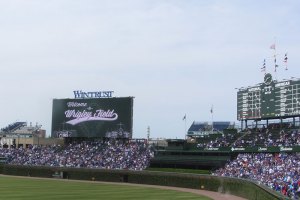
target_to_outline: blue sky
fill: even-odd
[[[133,138],[144,138],[147,134],[147,127],[150,126],[150,137],[177,138],[185,138],[185,124],[182,118],[186,114],[187,129],[194,121],[211,121],[210,107],[214,107],[214,121],[236,121],[236,88],[248,86],[262,82],[264,74],[260,70],[264,59],[267,60],[267,71],[272,73],[275,78],[280,79],[300,76],[299,59],[300,45],[300,2],[295,0],[281,1],[274,0],[254,1],[231,0],[225,1],[177,0],[106,0],[62,0],[42,1],[36,0],[16,1],[0,0],[0,89],[1,93],[0,104],[1,115],[0,126],[2,128],[16,121],[39,122],[50,136],[51,124],[52,98],[73,98],[73,90],[94,91],[113,90],[115,96],[135,96],[134,107]],[[269,48],[275,41],[280,67],[275,75],[272,60],[273,51]],[[285,72],[282,62],[285,52],[288,52],[288,70]]]

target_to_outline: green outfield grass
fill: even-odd
[[[100,199],[102,200],[107,199],[112,200],[116,199],[145,200],[173,199],[205,200],[211,200],[211,198],[201,196],[187,192],[183,192],[138,186],[120,185],[92,182],[86,182],[62,180],[50,179],[34,179],[28,178],[0,176],[0,198],[4,200],[61,200],[83,200]]]

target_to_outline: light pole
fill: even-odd
[[[20,134],[17,134],[18,137],[17,148],[19,148],[19,140]]]

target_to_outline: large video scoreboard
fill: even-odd
[[[93,98],[71,99],[53,99],[52,116],[52,126],[51,137],[96,137],[103,138],[101,137],[116,138],[132,138],[133,105],[133,97],[120,97],[116,98]]]
[[[264,82],[252,87],[240,88],[237,94],[237,120],[257,119],[261,119],[284,118],[298,116],[300,115],[300,79],[290,80],[277,81],[272,79],[272,75],[268,73],[264,78]]]

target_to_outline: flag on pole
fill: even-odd
[[[284,61],[282,62],[284,62],[286,67],[285,70],[288,70],[287,66],[288,56],[287,58],[287,54],[286,52],[284,59]]]
[[[276,51],[275,53],[276,49],[276,46],[274,42],[270,47],[270,49],[273,49],[274,51],[274,63],[275,67],[274,71],[276,72],[276,69],[278,66],[276,62]]]
[[[210,111],[212,115],[213,113],[213,105],[212,104]]]
[[[264,59],[263,63],[263,67],[261,68],[261,72],[265,72],[266,74],[266,60]]]
[[[274,55],[274,60],[275,70],[274,70],[276,73],[276,69],[278,66],[276,62],[276,55]]]
[[[182,120],[186,120],[186,114],[185,114]]]
[[[271,45],[270,48],[270,49],[274,49],[275,51],[276,48],[275,43]]]

